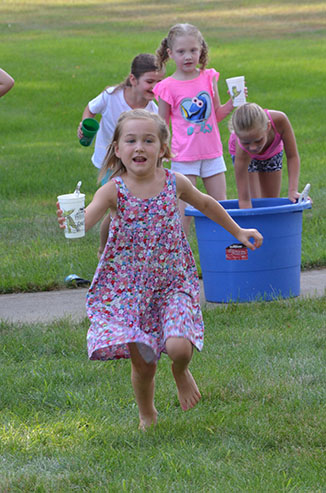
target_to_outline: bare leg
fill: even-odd
[[[225,174],[226,173],[222,172],[221,173],[205,178],[203,178],[203,182],[208,195],[212,196],[215,200],[226,200],[226,183]]]
[[[260,198],[262,197],[260,181],[259,176],[258,177],[259,172],[250,172],[249,175],[249,182],[250,194],[251,198]]]
[[[179,200],[179,209],[183,227],[184,231],[187,237],[189,234],[190,226],[192,218],[191,216],[185,216],[184,211],[188,204],[185,202],[181,200]],[[193,175],[186,175],[187,178],[191,181],[194,186],[196,186],[197,177]]]
[[[197,404],[201,397],[198,387],[188,367],[192,357],[193,349],[191,342],[185,338],[175,337],[169,337],[166,342],[166,349],[169,356],[172,361],[172,370],[177,387],[179,401],[182,409],[185,411],[193,407]]]
[[[261,191],[261,197],[278,197],[280,196],[282,176],[282,170],[279,170],[271,172],[258,172]]]
[[[111,220],[110,214],[108,214],[104,219],[101,224],[100,231],[100,246],[98,250],[98,258],[100,259],[106,245],[108,236],[109,228]]]
[[[135,343],[131,343],[127,345],[130,351],[132,368],[131,379],[139,412],[139,428],[144,430],[157,422],[157,411],[154,404],[155,381],[156,363],[146,363],[141,356]]]

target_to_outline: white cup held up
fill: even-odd
[[[84,212],[85,204],[85,194],[79,193],[70,193],[72,194],[59,195],[57,198],[65,220],[65,237],[70,239],[79,238],[85,236],[85,216]]]
[[[232,98],[234,107],[240,106],[245,103],[246,103],[245,88],[245,80],[244,76],[236,76],[238,77],[227,78],[226,81],[230,95]]]

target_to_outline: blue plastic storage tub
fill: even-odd
[[[237,200],[228,200],[219,202],[242,228],[257,228],[265,238],[262,247],[254,251],[248,250],[248,258],[244,260],[245,255],[234,255],[234,259],[229,260],[230,256],[226,253],[232,251],[236,254],[237,250],[229,250],[238,241],[223,228],[192,207],[187,207],[185,215],[194,216],[205,295],[206,300],[210,302],[246,302],[299,296],[300,291],[301,242],[302,230],[302,210],[311,208],[311,201],[292,204],[287,198],[268,198],[266,199],[253,199],[253,209],[239,209]]]

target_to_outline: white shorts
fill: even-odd
[[[202,178],[206,178],[226,171],[226,167],[225,162],[223,156],[211,159],[205,159],[196,161],[184,162],[179,162],[171,161],[171,170],[176,171],[184,175],[191,175],[198,176]]]

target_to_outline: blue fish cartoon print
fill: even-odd
[[[211,100],[210,96],[206,91],[202,91],[192,98],[184,98],[180,105],[181,113],[185,120],[191,123],[196,123],[200,124],[206,121],[209,117],[211,113]]]

